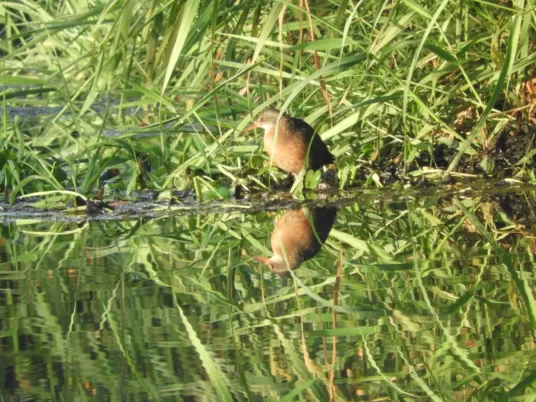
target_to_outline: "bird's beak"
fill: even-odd
[[[258,123],[259,122],[255,121],[251,124],[241,132],[241,134],[245,134],[253,130],[258,127]]]
[[[266,265],[269,265],[269,258],[258,256],[253,256],[253,258],[257,261]]]
[[[253,256],[254,259],[259,262],[264,264],[274,273],[278,275],[283,278],[283,277],[287,276],[290,272],[288,268],[282,269],[277,269],[275,265],[272,264],[269,258],[258,256]]]

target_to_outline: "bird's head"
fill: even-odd
[[[290,271],[289,267],[282,256],[278,255],[274,255],[269,258],[258,256],[254,256],[253,258],[269,267],[271,271],[281,276],[287,275]]]
[[[245,129],[242,133],[246,133],[256,128],[261,128],[264,130],[271,130],[275,128],[280,112],[278,109],[272,108],[268,108],[261,113],[254,122]]]

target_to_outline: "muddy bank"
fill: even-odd
[[[158,199],[159,192],[147,191],[132,194],[129,200],[105,200],[91,199],[78,201],[67,198],[47,206],[40,197],[17,199],[13,206],[6,201],[0,201],[0,222],[7,223],[23,219],[41,221],[61,221],[70,222],[120,220],[147,218],[152,219],[176,215],[222,213],[257,213],[263,211],[277,211],[285,209],[324,207],[341,207],[358,204],[360,208],[383,204],[402,210],[407,208],[407,202],[430,200],[448,200],[454,197],[495,197],[497,201],[504,200],[505,205],[512,204],[511,199],[522,194],[536,194],[536,186],[504,180],[497,181],[481,180],[469,184],[448,185],[439,184],[425,188],[410,188],[402,189],[393,187],[373,190],[364,189],[347,191],[305,192],[302,199],[295,198],[292,194],[275,191],[259,194],[255,194],[243,199],[219,200],[199,202],[193,197],[177,199]],[[526,208],[521,204],[516,211],[521,212]]]
[[[464,175],[469,175],[475,178],[488,179],[498,179],[515,178],[519,180],[526,181],[533,179],[532,170],[536,163],[536,146],[534,142],[536,134],[536,127],[527,122],[522,124],[513,124],[504,128],[494,137],[489,140],[487,148],[471,155],[463,154],[452,175],[447,178],[441,177],[458,153],[459,142],[451,140],[449,145],[439,141],[419,151],[413,150],[417,154],[409,164],[405,164],[404,151],[398,144],[384,147],[376,161],[365,167],[353,185],[362,185],[371,172],[378,174],[384,185],[392,185],[398,182],[409,182],[414,185],[422,184],[423,180],[438,178],[446,184],[458,183]],[[437,170],[436,175],[426,174],[432,170]]]

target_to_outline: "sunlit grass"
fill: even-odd
[[[36,370],[16,359],[10,365],[29,396],[49,392],[51,387],[37,378],[57,381],[57,370],[69,373],[73,381],[56,392],[73,391],[72,384],[86,384],[76,392],[103,395],[109,392],[156,398],[179,394],[221,399],[279,399],[300,395],[327,401],[330,386],[337,400],[353,400],[356,396],[466,400],[531,396],[533,337],[536,321],[533,287],[533,238],[511,220],[501,205],[534,205],[533,192],[509,195],[502,201],[495,195],[458,198],[396,200],[379,197],[341,208],[331,235],[322,251],[292,274],[287,284],[264,271],[249,255],[269,253],[269,234],[273,227],[273,217],[262,214],[181,215],[163,219],[114,222],[94,222],[83,227],[66,223],[28,223],[18,229],[16,224],[4,226],[6,260],[2,260],[3,329],[0,334],[7,351],[18,352],[19,358],[45,356],[55,362],[54,369]],[[117,373],[123,370],[123,391],[117,388]],[[338,285],[335,272],[340,263],[342,272]],[[334,369],[333,383],[327,380]]]
[[[67,2],[57,7],[34,2],[4,4],[3,97],[2,188],[23,193],[64,189],[90,195],[100,186],[128,191],[145,187],[156,189],[182,188],[192,185],[186,174],[188,167],[224,174],[231,183],[250,183],[251,172],[262,168],[266,158],[258,146],[260,139],[237,134],[250,120],[251,113],[272,104],[305,119],[320,132],[337,158],[341,176],[346,178],[362,160],[381,160],[386,151],[398,153],[403,174],[415,168],[411,163],[443,142],[457,151],[442,173],[455,172],[463,156],[486,153],[502,128],[517,119],[529,119],[531,95],[528,85],[536,61],[533,42],[534,6],[531,1],[515,1],[512,6],[476,1],[442,1],[434,8],[409,0],[392,3],[364,2],[339,8],[334,5],[311,5],[310,13],[295,4],[275,2],[270,9],[249,0],[242,3],[189,1],[180,4],[156,2],[105,5],[88,1],[83,8]],[[126,172],[113,186],[98,178],[111,167]],[[33,116],[12,108],[55,107],[48,116],[39,116],[41,109],[32,109]],[[151,172],[143,174],[138,163],[141,154],[147,154]],[[30,175],[43,176],[42,180],[23,182]],[[109,138],[109,130],[119,130],[120,137]],[[135,133],[152,132],[152,137],[135,137]]]
[[[2,131],[0,138],[0,188],[11,204],[30,195],[47,198],[31,204],[44,210],[72,204],[74,198],[126,198],[135,191],[149,189],[166,201],[166,218],[118,222],[42,223],[38,217],[3,226],[0,242],[1,358],[0,376],[18,384],[14,397],[56,399],[99,396],[104,399],[202,398],[208,400],[352,400],[358,398],[398,400],[527,400],[532,394],[536,306],[533,290],[533,194],[527,191],[515,202],[496,192],[443,194],[437,186],[428,198],[405,190],[422,177],[439,180],[449,173],[465,179],[500,175],[533,182],[535,0],[500,2],[474,0],[325,2],[187,1],[80,1],[46,2],[30,1],[0,3]],[[394,194],[377,193],[344,204],[322,253],[293,273],[288,287],[257,265],[249,256],[269,254],[273,216],[231,214],[187,215],[171,190],[194,191],[199,201],[226,200],[235,184],[265,190],[283,175],[270,165],[257,137],[239,135],[261,109],[273,105],[314,125],[336,157],[342,186],[377,187],[392,184]],[[504,151],[515,148],[515,157],[503,157]]]

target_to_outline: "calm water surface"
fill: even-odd
[[[532,384],[536,377],[536,358],[534,338],[536,326],[533,191],[512,194],[378,200],[341,206],[323,249],[283,279],[253,256],[271,257],[270,237],[276,220],[285,212],[184,215],[126,221],[60,222],[14,221],[3,223],[0,250],[0,386],[4,400],[178,400],[241,401],[320,400],[535,400]],[[299,226],[281,227],[279,236],[292,236]]]

